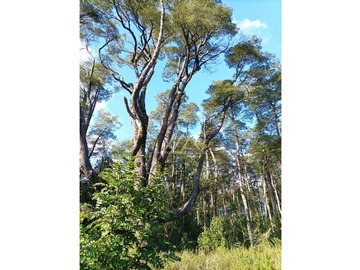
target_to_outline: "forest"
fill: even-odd
[[[281,269],[281,235],[282,215],[281,172],[281,63],[273,54],[263,50],[260,38],[256,36],[236,38],[239,31],[233,21],[231,8],[218,0],[80,0],[80,40],[90,56],[80,61],[80,126],[80,269]],[[96,107],[120,92],[124,99],[117,105],[126,111],[132,127],[132,140],[116,137],[116,130],[123,128],[117,114]],[[210,73],[220,60],[226,64],[229,76],[225,79],[218,79]],[[209,87],[194,86],[190,83],[203,71],[208,72]],[[205,97],[201,104],[191,100],[192,92]],[[157,108],[150,110],[148,104],[153,99]]]

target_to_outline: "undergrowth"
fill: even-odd
[[[281,269],[281,241],[276,239],[277,240],[272,240],[272,243],[266,241],[249,248],[240,247],[229,249],[224,247],[220,247],[213,251],[207,254],[201,251],[196,254],[187,250],[178,255],[182,258],[180,262],[172,262],[165,265],[165,270],[241,270],[255,269],[260,270],[276,270]]]

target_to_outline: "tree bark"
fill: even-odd
[[[80,110],[80,170],[89,181],[93,184],[97,183],[98,181],[98,177],[92,166],[90,162],[88,144],[87,145],[86,130],[87,130],[86,125],[85,118],[83,114],[82,110]]]

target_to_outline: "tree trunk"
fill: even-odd
[[[262,181],[263,190],[263,194],[264,208],[266,217],[269,217],[270,224],[272,225],[272,217],[270,207],[268,202],[267,193],[267,185],[265,180],[260,170],[260,177]]]
[[[236,147],[236,163],[238,175],[239,187],[241,197],[244,207],[246,219],[246,224],[250,242],[252,246],[253,244],[253,234],[251,226],[251,218],[247,200],[245,196],[244,191],[242,180],[240,157],[240,143],[239,136],[237,131],[234,117],[232,115],[232,119],[234,126],[234,132]]]
[[[81,171],[88,180],[93,184],[94,184],[100,181],[90,162],[89,155],[89,151],[87,142],[86,133],[87,128],[85,118],[82,111],[80,109],[80,169]]]
[[[212,157],[214,165],[214,174],[215,182],[212,193],[211,194],[211,204],[213,215],[214,216],[218,215],[217,214],[216,206],[217,198],[217,191],[218,173],[218,165],[217,160],[211,148],[212,147],[209,147],[209,151]]]
[[[264,177],[268,187],[269,187],[270,200],[271,200],[272,207],[274,218],[275,216],[278,220],[279,219],[279,215],[280,213],[278,209],[279,209],[276,201],[275,195],[274,188],[271,183],[270,175],[269,171],[265,169],[265,177]]]
[[[164,32],[165,10],[164,4],[162,0],[160,0],[161,14],[158,38],[151,58],[143,67],[140,74],[136,73],[136,81],[135,86],[131,86],[129,90],[131,94],[130,107],[125,98],[125,104],[131,120],[134,133],[133,138],[134,145],[131,152],[137,164],[135,168],[138,174],[137,186],[146,186],[147,182],[147,175],[145,155],[148,120],[145,104],[145,98],[147,86],[154,73],[154,71],[162,46],[164,43]]]
[[[274,192],[275,197],[277,205],[277,208],[280,214],[281,217],[282,214],[280,200],[278,195],[276,187],[274,183],[274,181],[271,173],[270,176],[270,183],[272,188]]]
[[[203,165],[205,158],[205,153],[206,149],[204,149],[201,153],[197,163],[197,168],[194,176],[192,190],[188,200],[185,202],[183,206],[176,211],[170,213],[170,217],[165,222],[176,220],[186,215],[191,209],[195,203],[197,198],[197,196],[200,191],[200,178]]]
[[[151,179],[156,173],[157,167],[160,166],[160,169],[163,170],[165,166],[166,161],[168,154],[171,150],[170,143],[177,119],[178,119],[179,110],[185,91],[187,84],[190,80],[192,76],[187,76],[182,83],[182,78],[180,73],[178,79],[173,86],[169,94],[169,100],[165,109],[163,117],[161,123],[159,132],[155,143],[154,150],[151,156],[150,168],[149,173],[149,181],[151,184]]]
[[[227,207],[225,198],[223,195],[223,201],[222,199],[223,203],[223,210],[225,217],[227,214]],[[225,192],[222,193],[225,194]]]

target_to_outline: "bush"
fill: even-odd
[[[171,250],[171,246],[164,240],[163,231],[157,220],[166,218],[162,205],[162,201],[164,198],[163,186],[160,179],[156,179],[156,184],[143,188],[135,189],[136,174],[131,163],[125,164],[115,163],[112,168],[104,171],[101,176],[107,183],[102,185],[101,191],[93,194],[93,198],[96,202],[95,206],[85,204],[81,204],[80,231],[80,268],[92,270],[99,269],[151,269],[150,265],[158,268],[162,267],[166,259],[174,257],[174,254],[168,252],[161,256],[161,252]]]
[[[198,239],[199,249],[207,253],[214,250],[218,247],[225,246],[226,244],[226,240],[224,234],[224,219],[221,217],[214,217],[211,222],[210,228],[205,228],[203,232],[200,235]]]

